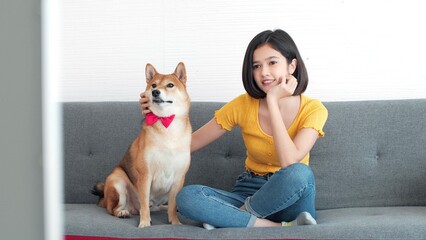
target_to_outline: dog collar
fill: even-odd
[[[149,113],[147,113],[146,116],[145,120],[147,125],[149,126],[154,124],[155,123],[159,120],[160,120],[164,127],[168,128],[169,126],[172,122],[175,116],[174,114],[170,116],[166,117],[160,117],[151,112]]]

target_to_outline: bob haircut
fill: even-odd
[[[289,65],[293,59],[296,59],[297,63],[295,71],[292,75],[297,79],[298,84],[292,96],[300,95],[307,89],[308,81],[308,74],[304,62],[295,43],[288,33],[280,29],[274,30],[276,31],[267,30],[260,33],[253,38],[249,44],[246,51],[243,64],[242,75],[243,84],[246,91],[251,97],[258,99],[266,97],[266,93],[258,87],[253,77],[253,54],[256,49],[267,44],[277,51],[279,51],[286,59]]]

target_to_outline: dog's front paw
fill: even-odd
[[[140,221],[140,223],[138,227],[139,228],[143,228],[148,226],[152,226],[151,225],[150,221]]]
[[[114,215],[119,218],[125,218],[130,217],[130,214],[128,210],[117,210]]]
[[[178,220],[176,221],[171,221],[170,223],[174,225],[182,225],[180,221]]]
[[[169,223],[173,224],[174,225],[181,225],[181,223],[177,217],[172,217],[174,218],[169,219]]]

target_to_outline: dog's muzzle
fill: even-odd
[[[158,104],[165,103],[173,103],[173,101],[167,100],[168,101],[163,100],[160,96],[161,93],[160,90],[153,90],[152,93],[153,98],[153,102]]]

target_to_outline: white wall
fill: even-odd
[[[145,64],[150,62],[162,73],[172,72],[179,61],[185,62],[189,78],[188,89],[193,101],[227,101],[244,92],[241,81],[241,67],[247,43],[259,32],[268,29],[280,28],[290,33],[296,42],[308,68],[310,83],[306,94],[327,101],[421,98],[426,98],[426,74],[424,70],[426,53],[425,14],[423,1],[409,0],[305,0],[295,1],[271,0],[263,1],[241,0],[171,0],[153,1],[131,0],[63,0],[63,44],[62,79],[60,79],[62,101],[137,101],[140,92],[145,88]]]

